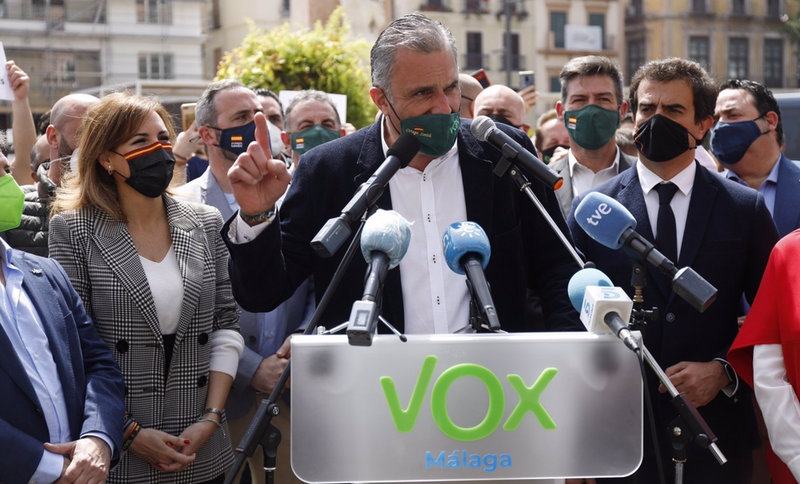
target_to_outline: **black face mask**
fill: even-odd
[[[696,149],[689,145],[688,139],[689,135],[688,130],[678,123],[660,114],[656,114],[640,125],[634,133],[634,142],[639,152],[647,159],[654,162],[665,162],[673,159],[681,155],[690,149]],[[695,141],[700,144],[700,139]]]
[[[143,195],[152,198],[157,198],[163,194],[172,179],[175,160],[170,143],[157,141],[149,146],[131,151],[123,156],[129,164],[130,176],[125,179],[127,184]]]
[[[542,151],[542,161],[546,163],[549,163],[556,149],[560,147],[566,149],[564,150],[569,150],[570,146],[560,145],[556,145],[549,148],[547,149]]]
[[[486,116],[488,117],[497,123],[499,122],[500,123],[508,125],[514,127],[518,129],[522,129],[522,125],[515,125],[509,120],[503,116],[498,114],[493,114]]]

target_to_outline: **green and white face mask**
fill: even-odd
[[[320,125],[315,125],[309,129],[291,134],[291,146],[293,151],[301,155],[315,147],[341,137],[340,131],[332,130]]]
[[[15,228],[20,225],[24,202],[24,194],[10,173],[0,178],[0,232],[4,232]]]
[[[595,150],[605,145],[614,135],[620,123],[620,112],[616,110],[610,110],[591,104],[579,109],[564,112],[564,122],[569,134],[570,138],[583,148],[589,150]]]
[[[446,154],[455,145],[460,125],[460,111],[447,114],[427,114],[410,118],[401,119],[400,133],[410,133],[418,137],[421,145],[420,153],[437,158]],[[400,118],[390,101],[390,107],[396,116]]]

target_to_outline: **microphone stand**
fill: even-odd
[[[500,328],[492,329],[489,324],[485,309],[479,302],[474,286],[467,277],[466,282],[470,294],[469,313],[469,323],[455,332],[455,334],[460,334],[465,333],[469,330],[476,332],[483,330],[487,332],[491,332],[503,334],[508,333]]]
[[[673,449],[673,460],[675,467],[675,484],[682,484],[684,467],[686,460],[686,444],[693,439],[700,448],[708,448],[717,461],[721,466],[728,461],[716,444],[717,438],[703,418],[685,394],[679,393],[642,341],[640,345],[642,356],[672,397],[670,402],[679,416],[669,423],[667,430]],[[631,258],[632,266],[631,283],[635,289],[634,302],[634,308],[629,326],[645,326],[647,318],[655,322],[659,317],[659,310],[655,307],[649,310],[644,309],[643,289],[646,284],[646,267],[642,261]],[[654,438],[656,458],[660,460],[660,453],[654,433]],[[644,391],[649,393],[649,389],[645,387]],[[654,419],[655,415],[649,416]]]
[[[508,145],[504,145],[503,154],[498,164],[493,171],[495,175],[502,178],[510,168],[510,175],[522,192],[525,193],[545,219],[553,231],[559,238],[564,246],[569,252],[580,267],[584,269],[585,265],[582,259],[555,222],[540,201],[533,192],[529,181],[512,160],[516,153]]]
[[[280,376],[275,387],[267,399],[262,400],[242,439],[236,448],[238,455],[225,480],[225,484],[232,484],[248,457],[252,457],[258,445],[261,444],[264,455],[266,482],[274,482],[275,459],[278,445],[281,439],[280,433],[271,423],[272,418],[280,413],[279,406],[275,403],[288,382],[291,371],[291,361],[289,361]],[[304,331],[303,335],[309,335],[313,333],[342,278],[359,248],[360,236],[367,218],[374,212],[374,206],[364,212],[359,227],[351,241],[346,252]]]

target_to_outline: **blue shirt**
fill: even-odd
[[[774,165],[767,178],[762,183],[758,189],[758,192],[762,194],[765,200],[765,203],[770,213],[774,217],[774,208],[775,204],[778,178],[780,162],[780,155],[778,160]],[[727,170],[726,177],[739,183],[744,186],[749,186],[731,170]]]
[[[42,322],[31,300],[22,286],[23,274],[21,270],[9,263],[13,250],[4,240],[0,238],[0,267],[5,277],[5,285],[0,284],[0,329],[5,332],[34,389],[49,431],[49,442],[54,443],[72,442],[66,405],[58,372]],[[63,469],[64,456],[45,451],[30,483],[50,483],[60,478]],[[106,441],[113,454],[114,448],[111,439],[104,434],[86,434],[96,436]]]

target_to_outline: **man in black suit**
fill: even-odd
[[[559,76],[561,87],[561,100],[555,104],[559,122],[564,124],[570,137],[569,150],[566,156],[550,164],[551,169],[563,177],[564,184],[556,193],[564,218],[568,217],[571,209],[573,198],[583,194],[629,168],[636,159],[622,152],[617,146],[615,136],[616,130],[628,111],[628,105],[623,96],[621,71],[609,58],[601,56],[586,56],[573,59],[563,67]]]
[[[583,328],[567,297],[566,284],[578,267],[541,216],[508,177],[498,178],[491,172],[501,153],[487,144],[478,142],[469,132],[469,121],[459,119],[460,92],[455,41],[446,27],[417,13],[397,19],[380,35],[371,53],[373,86],[369,94],[383,115],[370,127],[318,147],[303,155],[279,215],[272,209],[291,178],[282,164],[270,159],[262,116],[257,116],[257,139],[229,170],[229,179],[241,211],[223,228],[232,257],[230,266],[236,299],[246,310],[268,311],[287,298],[302,281],[314,274],[317,300],[323,295],[345,250],[328,259],[320,259],[308,244],[327,219],[338,216],[356,190],[383,162],[387,150],[403,132],[423,129],[422,148],[406,169],[399,170],[376,205],[380,208],[396,210],[413,223],[410,247],[398,270],[389,271],[384,292],[383,315],[407,333],[451,333],[467,325],[469,295],[463,278],[446,268],[441,245],[443,231],[452,223],[468,220],[480,223],[491,241],[492,255],[486,273],[502,327],[511,331],[525,331],[525,287],[531,287],[541,295],[549,329],[578,330]],[[348,319],[353,301],[361,299],[366,262],[355,256],[323,319],[330,328]],[[552,191],[534,179],[532,188],[564,231],[566,227]],[[530,140],[519,131],[502,125],[498,127],[532,151]]]
[[[743,292],[751,303],[756,294],[770,251],[779,237],[762,195],[707,171],[694,160],[694,149],[711,129],[717,91],[713,80],[696,62],[680,59],[651,61],[638,71],[631,82],[630,103],[636,127],[635,137],[640,163],[595,189],[622,202],[638,221],[636,229],[679,267],[690,266],[719,290],[717,298],[705,312],[699,313],[671,290],[670,280],[652,268],[648,268],[644,307],[657,307],[662,317],[647,324],[643,331],[644,343],[679,391],[687,395],[719,439],[718,445],[729,461],[720,467],[709,452],[689,443],[684,483],[749,483],[752,472],[752,450],[759,440],[750,396],[724,358],[737,332],[737,317]],[[590,239],[577,224],[573,214],[568,221],[578,248],[619,286],[628,288],[631,278],[631,262],[623,252],[611,250]],[[654,406],[659,444],[666,473],[672,475],[671,445],[665,429],[677,415],[669,403],[669,396],[652,375],[648,382]],[[631,482],[657,483],[654,452],[646,434],[644,463]]]

